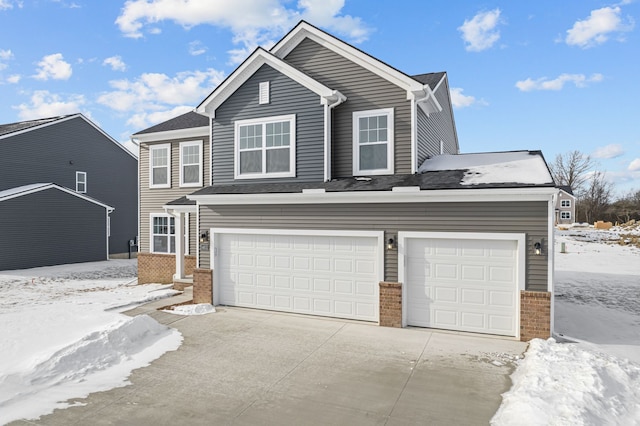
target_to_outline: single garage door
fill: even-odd
[[[407,325],[512,336],[516,336],[517,317],[518,273],[517,240],[409,238],[406,241]]]
[[[220,304],[280,311],[371,321],[378,321],[378,284],[381,279],[381,236],[343,235],[290,235],[277,233],[271,234],[231,233],[212,230],[215,235],[217,254],[215,267]]]

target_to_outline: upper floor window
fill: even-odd
[[[571,206],[571,200],[565,199],[567,200],[561,200],[561,207],[568,208],[572,207]]]
[[[76,171],[76,192],[82,193],[86,193],[87,191],[87,174],[86,172]]]
[[[154,145],[150,146],[150,162],[149,185],[150,188],[169,188],[171,185],[171,144],[162,144],[160,145]]]
[[[202,186],[202,169],[203,171],[202,162],[203,159],[202,150],[203,145],[201,141],[180,142],[180,186],[187,187],[191,187]]]
[[[296,128],[295,115],[281,116],[264,118],[255,120],[243,120],[235,122],[235,178],[241,179],[248,178],[295,177],[295,134]]]
[[[393,108],[353,112],[353,172],[354,176],[362,175],[393,174],[394,126],[394,113]]]

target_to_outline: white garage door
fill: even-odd
[[[216,272],[220,304],[281,311],[371,321],[378,321],[378,284],[381,279],[379,255],[381,250],[377,237],[350,236],[251,234],[215,233],[215,243],[217,247]]]
[[[406,242],[407,324],[418,326],[512,336],[516,336],[517,316],[518,275],[517,266],[517,242],[510,240],[408,238]]]

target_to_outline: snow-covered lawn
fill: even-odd
[[[178,349],[183,339],[180,333],[158,323],[148,316],[128,317],[119,313],[138,304],[172,295],[176,292],[166,285],[136,285],[136,260],[113,260],[109,261],[0,272],[0,424],[23,418],[35,418],[70,404],[59,401],[86,397],[89,393],[126,385],[131,370],[147,365],[167,351]]]
[[[640,249],[629,245],[619,245],[618,233],[630,234],[628,230],[614,230],[574,229],[556,232],[555,317],[556,339],[532,341],[529,348],[512,377],[513,385],[511,390],[503,395],[503,403],[491,422],[497,425],[640,425]],[[562,242],[567,253],[561,253]]]

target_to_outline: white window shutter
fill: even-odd
[[[268,81],[266,82],[261,82],[259,85],[259,104],[268,104],[270,101],[270,86]]]

